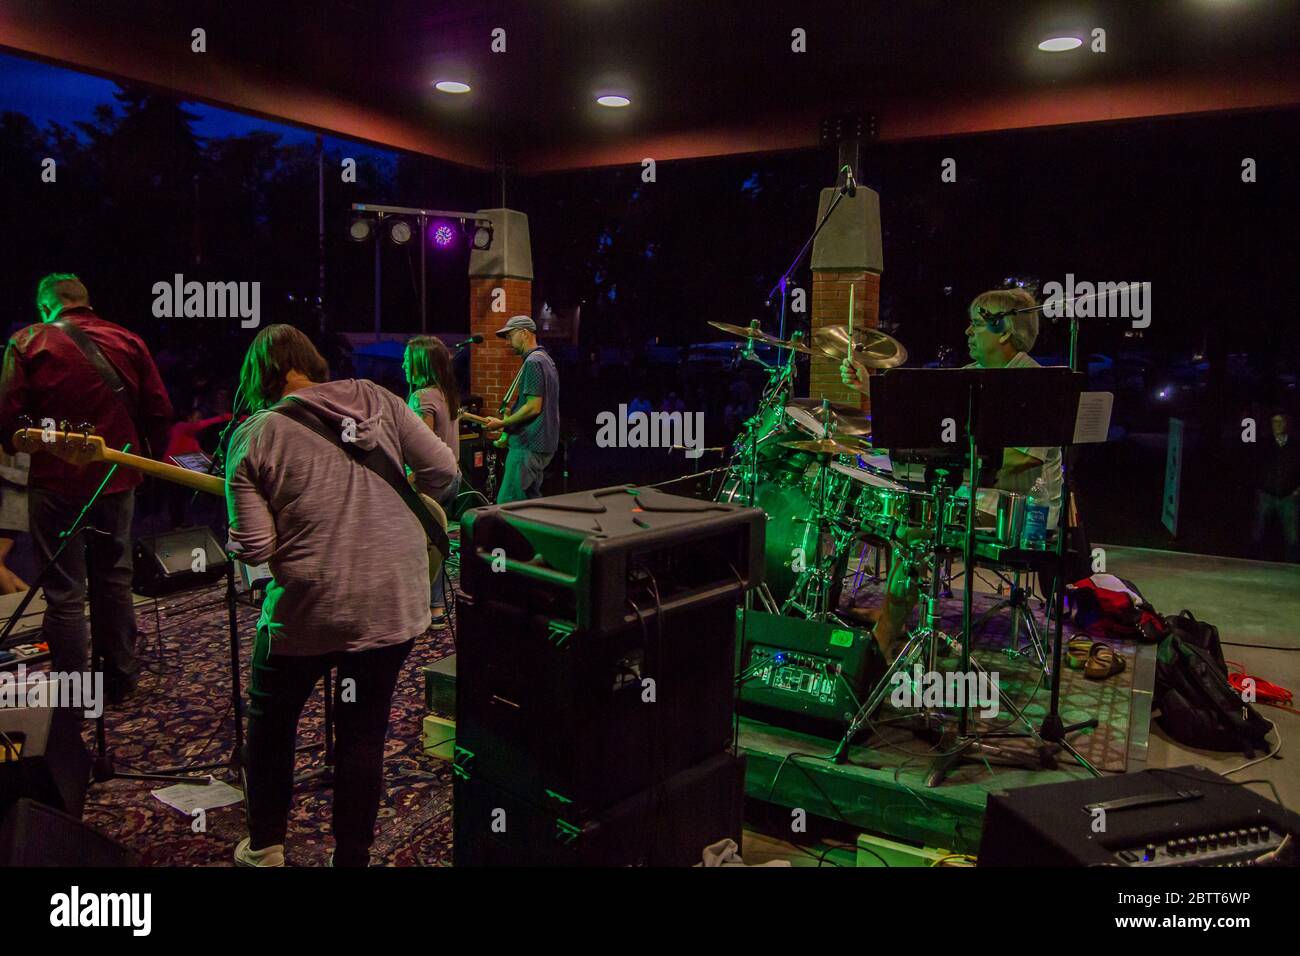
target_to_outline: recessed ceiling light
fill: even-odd
[[[630,99],[625,96],[619,95],[602,95],[597,98],[597,103],[603,106],[613,108],[620,108],[630,106]]]
[[[1038,49],[1047,52],[1063,52],[1075,49],[1082,45],[1083,41],[1079,38],[1071,36],[1060,36],[1046,39],[1038,44]]]
[[[470,92],[471,88],[468,84],[457,81],[444,80],[435,83],[435,88],[441,92],[453,94],[462,94]]]

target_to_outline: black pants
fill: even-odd
[[[106,534],[93,545],[97,552],[92,568],[96,580],[90,582],[91,614],[96,651],[104,656],[106,682],[109,686],[134,684],[139,667],[136,652],[137,631],[131,592],[132,564],[131,528],[134,505],[134,491],[102,495],[83,523]],[[71,541],[42,584],[47,606],[43,618],[43,636],[50,646],[52,671],[81,672],[89,665],[85,607],[87,595],[86,546],[92,539],[83,534]],[[39,562],[46,563],[61,544],[59,534],[70,527],[86,503],[33,487],[28,498],[30,528]]]
[[[415,640],[361,652],[306,656],[269,654],[269,636],[259,628],[252,661],[245,764],[246,796],[252,850],[284,843],[292,792],[297,724],[309,695],[329,667],[339,669],[334,688],[335,754],[333,817],[336,866],[367,866],[383,784],[383,751],[393,695],[400,670]]]

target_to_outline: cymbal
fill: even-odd
[[[709,321],[709,325],[731,335],[772,344],[781,341],[769,335],[758,328],[741,326],[723,322]]]
[[[822,400],[813,398],[793,398],[787,404],[802,408],[814,416],[824,425],[833,424],[836,435],[866,436],[871,434],[871,420],[857,407],[841,403],[827,402],[824,414]]]
[[[752,327],[744,327],[728,323],[709,321],[709,325],[729,334],[763,343],[779,349],[787,349],[804,354],[812,355],[812,349],[801,341],[793,340],[783,340],[764,332],[760,329]]]
[[[870,448],[865,444],[847,444],[831,439],[817,439],[819,440],[789,441],[779,443],[781,447],[814,454],[841,455],[857,455]]]
[[[858,328],[853,331],[854,342],[853,358],[868,368],[889,369],[901,364],[907,360],[907,350],[898,340],[877,329]],[[819,351],[828,356],[842,361],[849,352],[847,326],[837,325],[817,330],[813,336],[813,345]]]

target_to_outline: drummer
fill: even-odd
[[[988,291],[976,296],[969,306],[966,334],[971,362],[966,368],[1024,368],[1041,366],[1027,354],[1037,339],[1039,322],[1033,295],[1021,288]],[[1060,447],[1005,448],[994,488],[1027,495],[1039,476],[1043,478],[1049,501],[1048,528],[1055,528],[1059,513],[1063,483]],[[907,576],[906,562],[895,562],[886,597],[886,612],[875,629],[876,640],[887,655],[903,632],[900,620],[899,605],[907,605],[900,617],[904,622],[915,601],[915,581]],[[841,365],[841,381],[869,395],[869,379],[867,366],[847,356]],[[980,495],[980,511],[996,510],[996,505],[991,496]]]

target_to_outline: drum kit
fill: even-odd
[[[964,501],[948,500],[940,524],[933,494],[901,482],[891,474],[889,459],[871,447],[871,417],[858,407],[826,400],[793,397],[795,356],[819,354],[842,361],[849,355],[868,368],[887,369],[905,362],[908,352],[895,338],[877,330],[834,326],[816,331],[809,347],[798,334],[784,341],[761,331],[756,322],[747,327],[712,321],[711,326],[746,340],[748,357],[763,364],[768,379],[755,413],[740,428],[716,499],[758,507],[767,514],[765,549],[766,582],[756,592],[766,611],[824,621],[834,615],[854,542],[928,539],[939,526],[956,531],[965,522]],[[754,344],[770,346],[786,358],[770,365],[752,357]]]
[[[709,322],[714,327],[747,340],[747,357],[764,365],[768,380],[756,411],[742,426],[733,444],[716,500],[759,507],[767,516],[764,559],[766,580],[753,591],[767,613],[796,616],[830,625],[862,623],[839,609],[842,586],[859,542],[890,551],[900,573],[916,582],[922,617],[850,722],[832,760],[844,762],[848,746],[890,689],[893,673],[910,674],[916,665],[935,673],[939,657],[954,652],[967,659],[960,637],[941,630],[940,594],[945,562],[962,555],[966,537],[975,522],[968,522],[970,501],[960,490],[963,463],[949,452],[874,448],[870,415],[859,408],[826,400],[793,398],[795,356],[816,353],[843,361],[848,355],[869,369],[891,369],[906,360],[904,346],[883,332],[837,326],[817,331],[810,349],[798,335],[782,341],[751,327]],[[972,535],[971,554],[989,558],[1018,548],[1023,525],[1024,497],[997,490],[996,520]],[[1001,702],[1029,732],[1001,732],[987,736],[1028,736],[1042,748],[1043,741],[1020,708],[1002,696]],[[754,342],[788,351],[788,358],[769,365],[751,354]],[[1035,657],[1046,667],[1041,641],[1032,638],[1025,652],[1018,649],[1018,635],[1009,653]],[[982,744],[980,753],[1019,763],[1035,760]],[[937,783],[955,758],[947,754],[927,780]],[[922,730],[930,734],[935,715],[921,709]],[[975,672],[984,670],[977,661],[968,659]]]

